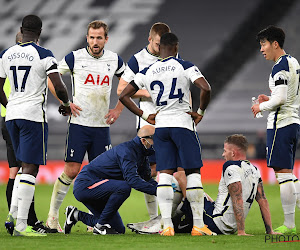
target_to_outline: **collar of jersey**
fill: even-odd
[[[173,58],[174,59],[176,58],[174,56],[170,56],[165,58],[160,58],[159,60],[163,62],[167,61]]]
[[[145,47],[145,48],[147,52],[151,55],[159,58],[159,56],[155,54],[150,52],[147,45],[146,47]]]
[[[19,42],[17,43],[18,45],[23,47],[26,46],[30,45],[34,43],[33,41],[31,41],[23,43]]]
[[[285,55],[282,55],[276,60],[275,65],[282,57],[289,56],[288,54],[283,54]]]
[[[88,45],[86,48],[87,53],[92,57],[96,59],[100,59],[104,54],[105,52],[103,48],[103,54],[99,57],[97,57],[91,54],[88,49]]]

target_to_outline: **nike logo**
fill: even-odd
[[[71,211],[68,216],[66,221],[67,225],[73,224],[72,223],[72,221],[70,219],[71,216],[73,211]],[[74,210],[74,209],[75,208],[71,209]]]
[[[188,224],[184,225],[180,225],[179,223],[178,228],[178,229],[182,229],[187,227],[188,226],[190,225]]]
[[[98,233],[102,235],[106,235],[107,233],[106,229],[102,229],[102,230],[96,227],[94,227],[94,231],[96,229]]]

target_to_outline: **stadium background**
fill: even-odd
[[[264,142],[267,113],[260,119],[254,119],[250,109],[252,96],[256,96],[261,93],[269,94],[267,79],[272,66],[272,62],[266,62],[259,51],[259,46],[255,40],[255,36],[258,31],[270,24],[277,24],[286,31],[286,51],[300,60],[300,26],[298,14],[300,10],[300,1],[292,0],[263,0],[241,1],[236,0],[218,1],[209,1],[191,0],[187,1],[171,0],[49,0],[0,0],[0,38],[0,51],[14,44],[15,35],[19,30],[22,19],[25,15],[35,13],[43,19],[43,29],[40,42],[41,46],[51,49],[58,60],[71,51],[86,46],[85,36],[87,24],[92,20],[101,19],[110,25],[109,40],[106,48],[118,53],[127,62],[131,55],[147,45],[148,32],[154,22],[160,21],[168,23],[173,31],[180,39],[180,57],[196,64],[210,83],[213,91],[212,99],[204,119],[197,127],[202,145],[205,168],[203,168],[203,181],[218,181],[223,161],[221,159],[224,138],[228,135],[234,133],[242,133],[247,136],[251,144],[249,150],[249,158],[254,160],[263,173],[263,179],[271,183],[275,181],[273,173],[266,168],[264,160],[257,160],[265,155]],[[66,118],[60,116],[57,111],[58,105],[57,101],[49,93],[48,100],[48,120],[49,124],[48,163],[47,167],[41,167],[39,181],[51,183],[56,179],[63,167],[64,147],[67,128]],[[135,136],[135,116],[125,109],[119,119],[111,128],[111,136],[113,146],[130,139]],[[0,182],[6,182],[8,175],[5,144],[1,137],[0,142]],[[111,107],[114,107],[117,100],[116,90],[118,82],[115,78],[113,85],[111,97]],[[195,109],[199,104],[199,94],[196,89],[192,88],[193,104]],[[300,161],[296,161],[296,175],[300,176]],[[69,75],[63,78],[71,93]],[[299,159],[300,153],[298,149],[297,158]]]

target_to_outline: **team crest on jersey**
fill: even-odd
[[[228,170],[227,176],[229,177],[227,178],[231,178],[233,175],[233,171],[232,170]]]

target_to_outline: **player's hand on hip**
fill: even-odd
[[[71,114],[71,110],[70,107],[67,107],[63,105],[60,105],[58,110],[60,114],[64,115],[62,116],[67,116]]]
[[[156,114],[150,114],[146,121],[151,124],[154,125],[155,125],[155,120]]]
[[[78,106],[71,102],[70,104],[71,112],[73,115],[73,116],[77,117],[77,115],[80,116],[80,111],[82,111],[82,109]]]
[[[259,104],[261,103],[269,100],[269,97],[263,94],[262,94],[258,96],[258,100]]]
[[[203,116],[198,114],[199,113],[195,112],[191,111],[193,112],[187,112],[190,116],[191,114],[191,116],[194,121],[196,125],[202,120]]]
[[[104,118],[108,119],[106,121],[107,124],[111,125],[119,118],[121,111],[117,109],[110,109],[108,113],[106,114]]]

